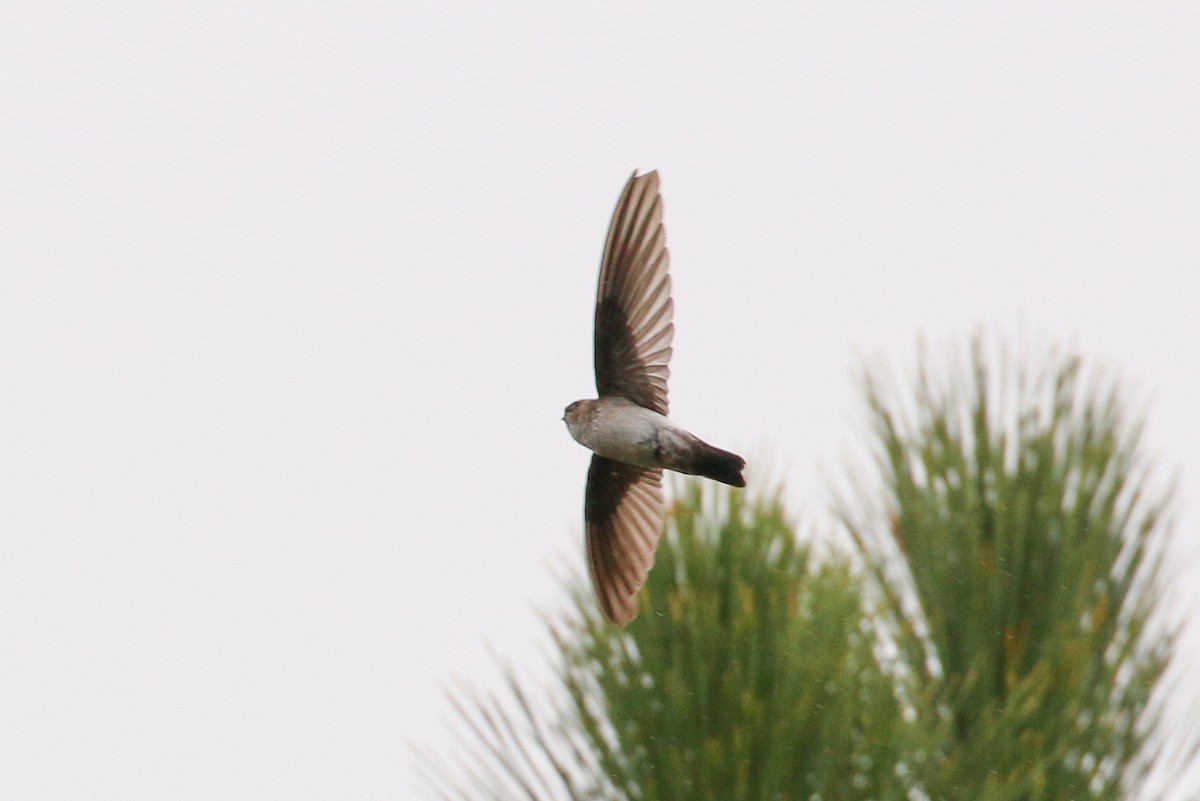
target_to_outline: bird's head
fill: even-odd
[[[590,413],[591,401],[579,400],[568,405],[564,411],[563,419],[574,438],[578,439],[578,433],[586,424],[590,417]]]

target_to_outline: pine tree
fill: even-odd
[[[1172,652],[1174,637],[1157,619],[1168,493],[1155,491],[1141,453],[1139,424],[1127,418],[1114,383],[1086,375],[1080,358],[1050,350],[1037,368],[989,353],[982,338],[974,339],[959,372],[936,373],[926,353],[911,393],[887,389],[880,370],[864,381],[883,488],[843,502],[842,518],[854,549],[820,553],[801,541],[776,494],[744,493],[694,481],[678,483],[656,563],[642,596],[642,614],[623,631],[606,625],[582,579],[571,589],[569,609],[549,621],[559,660],[556,687],[532,690],[509,673],[506,694],[456,694],[463,750],[453,759],[426,759],[434,792],[443,799],[557,799],[831,801],[910,799],[1021,801],[1134,798],[1155,759],[1162,756],[1156,694]],[[1167,755],[1177,773],[1197,752],[1197,731]]]
[[[861,526],[849,526],[889,602],[886,611],[916,677],[923,708],[938,715],[945,731],[922,787],[931,798],[1014,799],[1119,799],[1139,789],[1152,760],[1145,741],[1157,723],[1150,697],[1170,658],[1173,636],[1150,625],[1161,590],[1161,559],[1168,532],[1164,512],[1169,494],[1155,496],[1140,449],[1141,424],[1127,419],[1116,385],[1093,373],[1089,380],[1079,357],[1048,351],[1040,365],[1019,364],[976,336],[965,355],[965,370],[938,380],[925,356],[912,397],[885,393],[880,375],[864,382],[892,512],[889,543],[882,543]],[[896,581],[898,560],[907,571],[907,580]]]

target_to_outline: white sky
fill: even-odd
[[[1072,340],[1152,396],[1150,439],[1165,468],[1180,468],[1180,531],[1191,541],[1199,525],[1200,231],[1200,10],[1192,3],[796,3],[787,11],[686,3],[489,3],[13,3],[0,12],[0,619],[0,797],[27,799],[397,799],[413,795],[406,738],[437,744],[445,736],[443,687],[453,675],[486,682],[495,672],[488,645],[520,664],[541,664],[536,611],[560,602],[550,567],[583,566],[579,525],[587,457],[559,421],[566,402],[591,395],[591,308],[602,239],[619,190],[633,168],[661,170],[677,308],[671,408],[676,419],[715,444],[741,450],[787,482],[798,510],[827,504],[827,476],[861,437],[852,374],[862,353],[908,359],[920,331],[937,341],[984,324]]]

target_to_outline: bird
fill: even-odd
[[[574,401],[565,408],[563,419],[573,439],[593,451],[586,481],[584,512],[586,548],[590,575],[602,614],[611,624],[622,628],[638,615],[637,596],[652,567],[665,513],[662,479],[664,469],[708,478],[736,487],[744,487],[745,460],[734,453],[713,447],[668,418],[668,380],[674,330],[669,261],[658,172],[634,173],[627,181],[613,213],[600,266],[594,321],[594,367],[598,398]]]

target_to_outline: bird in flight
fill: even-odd
[[[576,401],[567,406],[563,418],[572,437],[594,452],[587,478],[584,512],[589,570],[602,612],[611,623],[622,627],[638,614],[637,595],[653,563],[665,513],[662,486],[663,469],[710,478],[737,487],[745,487],[742,457],[709,445],[668,418],[667,384],[674,329],[669,267],[658,175],[654,171],[630,177],[614,210],[601,263],[596,302],[594,354],[598,399]]]

